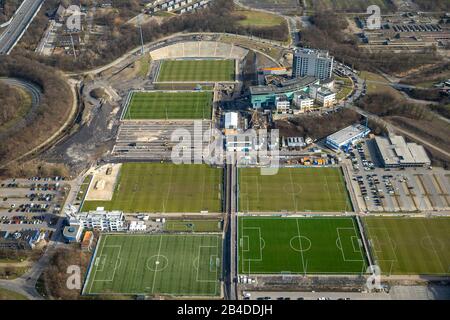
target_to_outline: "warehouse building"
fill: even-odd
[[[326,144],[333,149],[338,150],[346,147],[352,145],[369,134],[370,130],[369,128],[363,125],[359,124],[354,124],[347,127],[331,135],[326,138]]]
[[[423,146],[413,143],[407,143],[402,136],[391,135],[388,137],[376,137],[375,140],[376,148],[384,167],[387,168],[414,167],[430,166],[431,162]]]

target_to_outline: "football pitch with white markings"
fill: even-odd
[[[218,234],[171,234],[149,235],[119,235],[105,234],[100,239],[88,275],[83,292],[85,294],[159,295],[184,296],[219,296],[221,292],[220,285],[222,254],[222,237]]]

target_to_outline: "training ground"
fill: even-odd
[[[103,207],[107,210],[119,210],[129,213],[143,212],[148,213],[200,213],[200,211],[217,212],[222,212],[222,180],[223,170],[203,164],[184,164],[176,165],[172,163],[124,163],[121,168],[116,186],[111,201],[84,201],[82,211],[94,210],[98,207]]]
[[[260,168],[243,168],[239,169],[239,212],[306,212],[310,211],[317,212],[335,212],[354,211],[346,189],[343,175],[340,168],[331,167],[329,168],[279,168],[278,174],[272,175],[261,175]]]
[[[134,235],[118,235],[106,234],[101,237],[91,264],[87,279],[82,294],[93,295],[101,294],[140,295],[205,296],[221,296],[221,290],[220,284],[222,252],[221,235],[190,234]]]
[[[383,274],[391,274],[450,275],[450,218],[438,217],[431,218],[415,217],[411,218],[397,217],[367,217],[363,219],[366,231],[366,235],[369,239],[369,243],[377,265],[379,265]]]
[[[198,119],[211,119],[213,99],[213,93],[210,91],[149,91],[145,92],[131,91],[126,100],[124,111],[122,115],[122,120],[175,120]]]
[[[365,274],[367,265],[366,258],[356,223],[353,218],[348,217],[342,218],[332,218],[316,217],[312,218],[240,217],[238,221],[238,266],[240,274],[275,274],[284,275],[307,274]]]

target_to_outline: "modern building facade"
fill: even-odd
[[[123,212],[119,211],[106,211],[102,208],[97,208],[97,211],[92,211],[81,213],[75,213],[69,217],[69,222],[71,226],[76,225],[80,225],[84,229],[94,229],[104,231],[114,232],[121,231],[125,231],[126,227]]]
[[[376,148],[383,165],[386,168],[415,167],[429,166],[432,163],[423,146],[413,143],[407,143],[402,136],[391,135],[388,137],[376,137],[375,140]]]
[[[347,127],[331,135],[326,138],[326,144],[333,149],[338,150],[342,148],[353,144],[366,136],[370,133],[370,129],[364,125],[358,124],[354,124]]]
[[[261,108],[265,109],[268,108],[275,107],[276,97],[282,94],[286,96],[290,100],[292,100],[295,93],[300,92],[307,94],[309,86],[315,84],[319,84],[319,80],[314,77],[307,77],[303,78],[295,79],[283,82],[278,86],[269,85],[263,86],[254,86],[250,87],[251,105],[252,103],[253,108]]]
[[[334,61],[334,57],[330,56],[328,51],[315,50],[309,49],[300,48],[294,51],[293,62],[292,76],[295,78],[308,77],[315,77],[321,80],[325,80],[331,78],[333,69]]]

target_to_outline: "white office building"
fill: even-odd
[[[224,125],[225,129],[238,129],[238,113],[236,112],[226,112],[224,118]]]
[[[343,147],[346,147],[355,143],[370,133],[370,129],[364,125],[358,124],[354,124],[343,129],[331,135],[326,138],[326,144],[333,149],[337,150]]]
[[[309,49],[300,48],[295,50],[293,58],[293,65],[292,76],[296,78],[300,77],[304,77],[308,76],[315,77],[321,80],[325,80],[331,78],[333,69],[334,61],[334,57],[330,56],[328,51],[315,50]]]
[[[310,110],[314,107],[314,99],[308,97],[304,92],[294,93],[293,103],[298,109],[298,113],[303,113]]]
[[[97,210],[93,211],[79,213],[75,213],[68,216],[70,225],[79,225],[86,229],[95,229],[97,230],[114,232],[121,231],[125,231],[126,229],[124,216],[122,211],[106,211],[100,206]]]
[[[312,85],[309,90],[309,96],[316,101],[317,104],[323,107],[332,107],[336,102],[336,93],[333,92],[327,88],[322,86],[316,85]]]
[[[290,110],[290,104],[289,100],[286,95],[282,94],[283,95],[277,95],[275,98],[275,103],[276,109],[278,113],[288,113]]]

